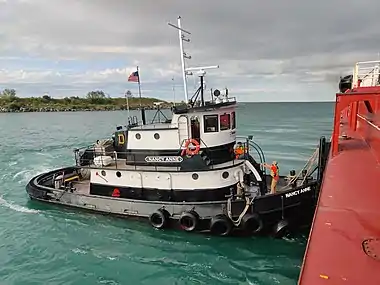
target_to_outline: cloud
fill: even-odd
[[[178,14],[182,16],[184,29],[189,30],[191,42],[185,44],[185,51],[193,57],[188,64],[194,66],[219,64],[219,69],[208,72],[207,88],[223,88],[227,86],[240,101],[278,101],[333,100],[337,89],[339,76],[349,73],[356,61],[377,59],[380,34],[377,27],[380,2],[375,0],[289,1],[273,1],[240,0],[238,5],[232,1],[202,0],[186,1],[162,0],[158,1],[102,0],[42,0],[26,1],[16,0],[8,1],[0,0],[0,88],[16,88],[21,96],[38,96],[43,91],[57,97],[77,95],[82,96],[92,89],[101,88],[112,96],[121,96],[125,89],[137,89],[136,84],[126,82],[127,77],[139,64],[144,95],[155,96],[171,100],[173,96],[172,85],[174,76],[176,98],[183,96],[181,92],[180,55],[178,44],[178,33],[166,23],[170,21],[175,25]],[[190,91],[196,88],[197,78],[189,78]]]

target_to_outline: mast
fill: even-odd
[[[173,98],[174,102],[173,100],[173,105],[174,107],[176,103],[175,102],[175,89],[174,80],[174,76],[172,79],[173,84],[172,84]]]
[[[191,33],[181,28],[181,18],[179,15],[178,20],[178,26],[172,25],[174,24],[168,23],[168,25],[169,25],[177,29],[178,29],[180,45],[181,58],[182,72],[184,86],[185,100],[186,103],[189,103],[188,97],[187,82],[187,75],[193,75],[192,71],[198,71],[200,77],[201,85],[197,92],[201,92],[201,103],[203,107],[204,105],[204,90],[203,86],[204,82],[204,77],[206,73],[205,70],[208,69],[212,69],[219,68],[219,65],[213,66],[196,67],[188,68],[185,67],[185,58],[187,59],[191,59],[191,56],[189,56],[184,52],[183,45],[183,41],[190,42],[190,39],[186,39],[183,33],[186,33],[190,35]]]
[[[169,25],[177,29],[178,29],[179,39],[180,44],[181,60],[182,71],[184,90],[185,96],[185,100],[186,104],[188,101],[188,97],[187,82],[185,64],[185,58],[190,59],[191,59],[191,56],[187,56],[183,48],[183,41],[190,42],[190,39],[186,39],[184,35],[181,33],[186,33],[190,35],[191,33],[181,28],[181,18],[179,15],[178,20],[178,26],[172,25],[174,24],[168,23],[168,25]]]

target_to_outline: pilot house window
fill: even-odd
[[[222,114],[224,115],[220,115],[220,129],[221,131],[230,129],[231,123],[230,118],[230,114]]]
[[[204,132],[207,133],[214,132],[218,132],[218,115],[205,115],[204,118]]]

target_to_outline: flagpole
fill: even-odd
[[[140,110],[142,106],[141,97],[141,92],[140,79],[140,75],[139,68],[137,65],[138,79],[139,94],[140,102]]]
[[[125,91],[125,96],[127,107],[127,113],[129,118],[129,110],[130,112],[129,107],[129,102],[128,93],[129,92]]]

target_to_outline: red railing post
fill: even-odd
[[[353,103],[352,118],[352,122],[351,129],[354,131],[356,131],[357,127],[357,120],[358,108],[359,102],[357,101]]]
[[[340,129],[340,119],[341,115],[340,102],[340,97],[337,93],[336,98],[335,108],[334,115],[335,113],[334,120],[334,125],[333,129],[332,142],[331,141],[332,147],[332,155],[335,156],[338,152],[338,144]]]

